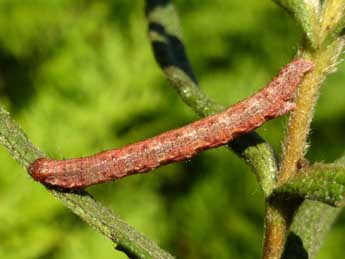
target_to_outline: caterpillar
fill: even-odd
[[[130,175],[149,171],[162,165],[188,159],[204,150],[224,145],[238,136],[249,132],[257,128],[267,121],[292,111],[295,106],[293,99],[298,85],[305,74],[313,69],[313,63],[298,57],[282,68],[278,75],[268,85],[252,96],[234,105],[219,113],[196,121],[183,127],[169,131],[148,139],[122,147],[105,151],[86,157],[61,160],[55,160],[48,158],[38,158],[29,166],[28,171],[35,180],[50,185],[70,189],[84,188],[96,184],[110,181]]]

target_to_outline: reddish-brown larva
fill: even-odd
[[[54,160],[47,158],[39,158],[30,165],[29,172],[35,180],[51,185],[66,188],[82,188],[99,183],[106,182],[132,174],[146,172],[165,164],[187,159],[204,150],[225,144],[240,135],[250,132],[269,120],[291,111],[294,107],[293,99],[296,88],[306,72],[312,70],[314,64],[303,59],[295,59],[281,70],[278,76],[271,81],[267,86],[254,95],[230,107],[223,112],[194,122],[183,127],[169,131],[149,139],[120,148],[106,151],[87,157],[62,160]]]

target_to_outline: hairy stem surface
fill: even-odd
[[[334,23],[337,23],[342,15],[337,15],[344,10],[344,0],[337,0],[333,1],[323,1],[321,13],[316,12],[312,17],[305,17],[315,33],[311,44],[305,40],[302,45],[298,55],[311,60],[315,65],[315,69],[304,78],[299,88],[296,101],[296,110],[290,115],[288,130],[284,143],[284,150],[277,183],[278,186],[284,184],[295,176],[299,161],[303,161],[308,146],[307,141],[315,106],[319,93],[320,86],[328,74],[334,71],[338,62],[344,43],[342,36],[335,37],[331,37],[333,41],[328,41],[325,44],[326,39],[330,39],[329,35],[334,29]],[[289,219],[284,223],[285,227],[280,226],[281,223],[272,221],[273,227],[268,221],[266,229],[275,228],[279,230],[273,234],[279,236],[285,240],[289,226],[287,223],[293,220],[293,216],[298,207],[290,207],[286,206],[284,210],[276,210],[280,217]],[[269,240],[272,239],[271,232],[266,231],[265,239]],[[306,218],[310,218],[310,214],[301,212]],[[297,5],[298,1],[296,2],[290,1],[291,6]],[[288,252],[284,256],[285,259],[292,255]],[[305,206],[313,210],[313,208],[311,204]],[[265,250],[263,258],[271,258],[265,256],[267,254]],[[305,5],[313,3],[305,1]],[[282,252],[283,245],[278,249]],[[271,257],[279,259],[280,257]],[[294,11],[298,12],[298,8]],[[304,32],[308,35],[308,31]],[[297,258],[305,258],[301,256]],[[302,242],[307,240],[300,240]]]
[[[335,65],[341,52],[343,45],[343,39],[338,39],[325,49],[313,52],[304,51],[300,52],[303,57],[308,58],[315,64],[315,69],[304,78],[298,90],[298,93],[296,101],[296,110],[290,116],[288,132],[284,145],[284,155],[282,161],[279,177],[279,185],[294,177],[297,168],[297,164],[299,160],[303,159],[307,148],[307,139],[310,128],[310,124],[312,120],[315,105],[318,98],[320,85],[324,80],[327,75],[335,69]]]

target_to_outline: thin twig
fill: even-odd
[[[226,108],[218,104],[207,96],[198,86],[197,80],[193,72],[185,51],[180,26],[180,22],[174,5],[168,0],[146,0],[146,13],[148,21],[149,33],[149,38],[151,42],[155,58],[164,72],[166,76],[185,103],[189,106],[200,116],[204,117],[221,111]],[[228,145],[235,153],[244,159],[252,168],[256,175],[258,181],[266,196],[270,194],[272,190],[277,171],[276,159],[273,150],[269,144],[255,132],[251,132],[237,138]]]
[[[274,199],[269,199],[266,203],[265,220],[265,235],[263,253],[263,259],[279,259],[283,252],[287,234],[288,232],[288,227],[291,225],[292,215],[295,209],[298,208],[301,203],[302,199],[291,199],[286,201]]]
[[[307,139],[310,129],[310,125],[314,113],[314,109],[319,93],[319,87],[329,73],[334,71],[338,58],[341,53],[344,42],[343,39],[338,39],[326,48],[313,52],[306,50],[300,54],[314,62],[315,68],[311,73],[307,75],[299,87],[296,102],[296,110],[292,114],[289,120],[289,125],[287,137],[286,136],[284,147],[284,153],[279,178],[279,184],[282,184],[295,176],[298,161],[303,158],[307,148]]]
[[[315,68],[312,73],[308,74],[300,85],[296,99],[296,110],[290,115],[288,130],[284,145],[284,152],[278,182],[282,184],[295,176],[298,161],[303,159],[308,147],[307,142],[307,138],[310,130],[310,126],[314,113],[314,108],[318,99],[320,86],[325,79],[327,75],[335,71],[338,63],[339,57],[342,52],[344,45],[344,38],[340,36],[327,44],[326,46],[324,41],[328,36],[330,28],[334,27],[334,23],[335,17],[343,15],[342,11],[344,8],[344,1],[324,1],[322,11],[319,18],[320,24],[318,22],[314,27],[318,29],[319,36],[316,49],[306,44],[302,45],[299,55],[304,58],[309,59],[315,64]]]
[[[317,19],[313,18],[309,22],[314,23],[312,26],[318,36],[318,41],[311,45],[303,41],[299,55],[312,61],[315,65],[315,70],[306,77],[299,88],[296,103],[296,110],[291,115],[289,120],[288,133],[284,143],[284,153],[279,175],[278,185],[282,185],[295,177],[298,163],[303,160],[308,146],[307,141],[308,136],[316,102],[318,97],[319,87],[329,72],[334,72],[344,45],[344,39],[340,36],[332,42],[325,46],[323,41],[326,37],[322,34],[330,33],[326,30],[322,30],[322,28],[329,28],[324,23],[331,20],[328,16],[333,17],[335,13],[328,12],[327,6],[331,1],[323,1],[323,11]],[[279,239],[286,239],[287,230],[294,214],[298,207],[285,208],[287,209],[278,211],[280,218],[287,218],[285,226],[273,234]],[[274,228],[275,223],[277,226],[281,223],[278,221],[272,221],[267,227],[267,229]],[[265,235],[265,239],[272,239],[271,232],[266,231]],[[270,257],[264,250],[264,258],[277,258],[275,257]],[[340,8],[330,8],[336,12],[343,9]],[[278,251],[283,251],[282,245]],[[292,4],[298,3],[296,2],[289,2]],[[304,214],[308,217],[311,215]],[[305,3],[311,4],[309,1]]]
[[[127,254],[130,258],[151,259],[173,259],[171,255],[161,249],[153,242],[123,221],[120,217],[104,206],[92,198],[86,191],[80,190],[81,191],[66,192],[55,189],[47,188],[49,191],[74,213],[85,221],[96,230],[117,244],[117,248]],[[31,143],[19,126],[4,109],[0,107],[0,143],[5,147],[15,160],[19,162],[23,167],[27,169],[29,165],[36,159],[40,157],[45,157],[44,153]]]

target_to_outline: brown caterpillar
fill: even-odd
[[[238,136],[249,132],[257,128],[267,121],[284,114],[294,109],[293,96],[298,85],[305,73],[313,69],[313,64],[309,61],[302,59],[295,59],[281,70],[278,76],[272,80],[269,84],[254,95],[230,107],[222,112],[194,122],[183,127],[169,131],[143,141],[128,145],[121,148],[104,151],[95,155],[86,157],[62,160],[54,160],[47,158],[39,158],[32,163],[28,170],[34,179],[43,183],[64,188],[83,188],[94,184],[111,181],[132,174],[146,172],[165,164],[187,159],[204,150],[226,144]]]

